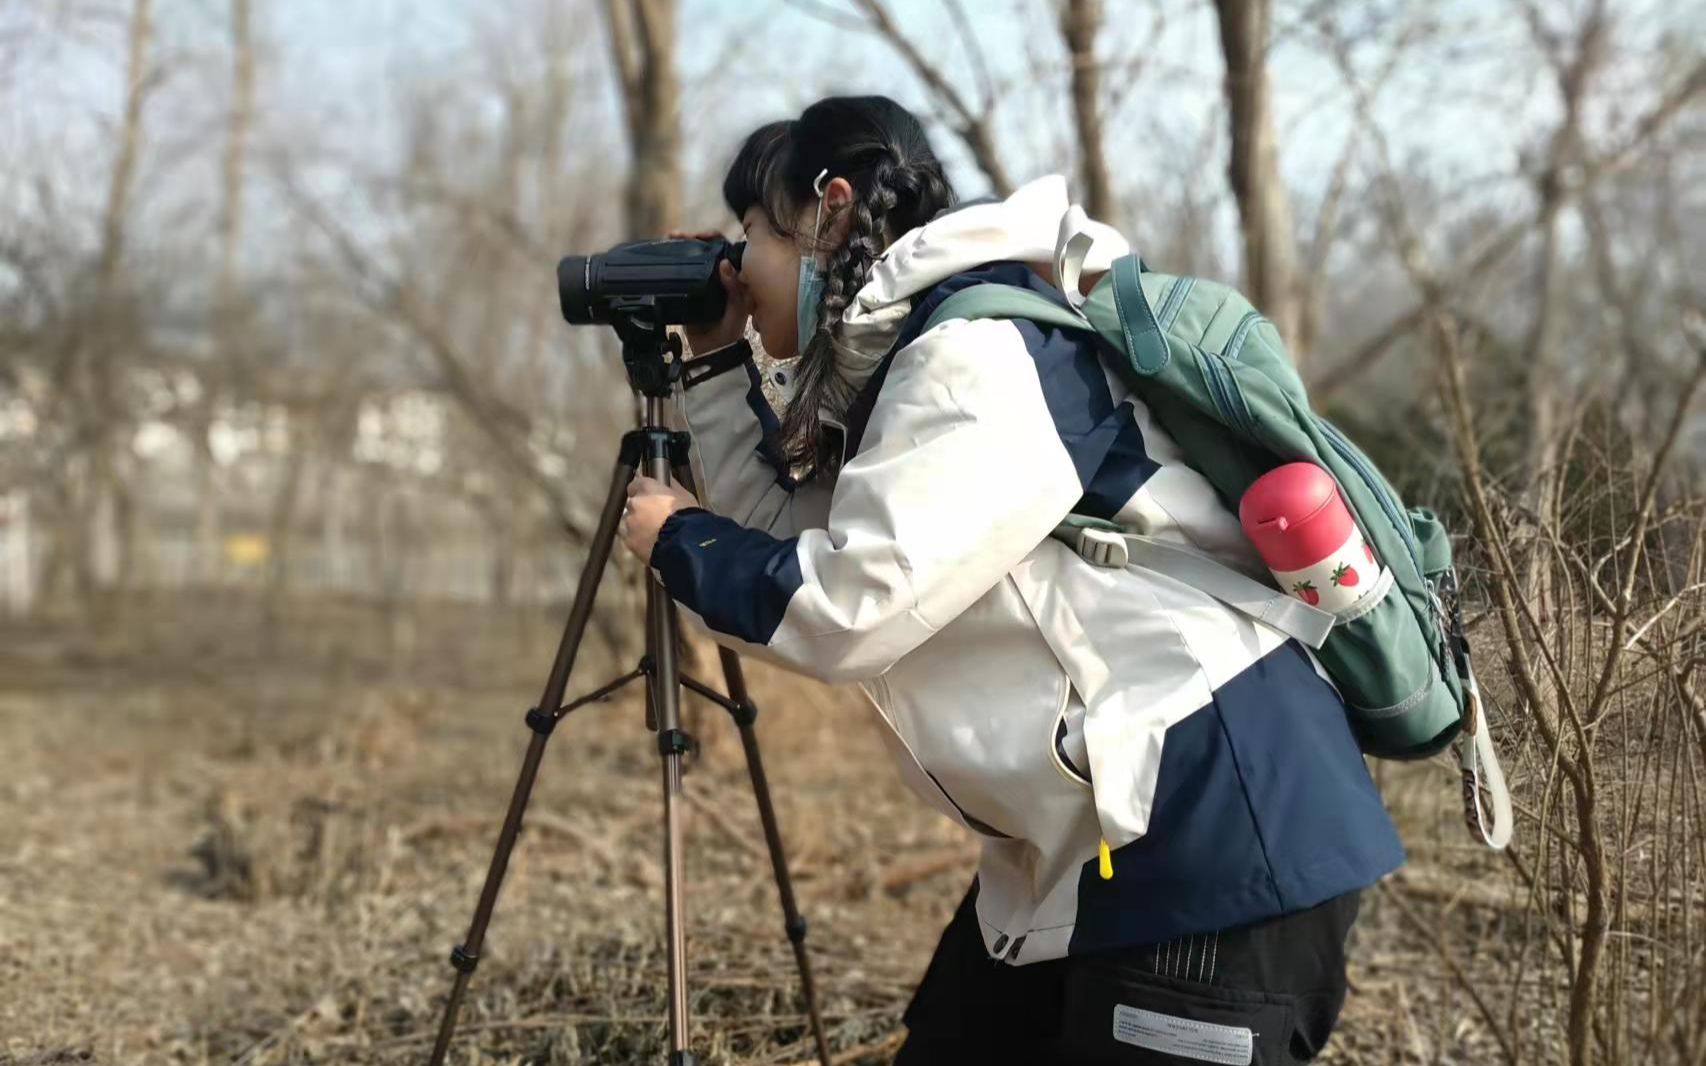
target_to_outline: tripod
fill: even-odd
[[[667,484],[672,474],[692,492],[688,435],[662,425],[662,402],[682,372],[680,339],[669,336],[649,300],[643,299],[621,313],[613,323],[623,342],[623,358],[632,387],[644,397],[640,428],[623,435],[615,470],[559,647],[537,706],[528,710],[524,719],[532,734],[467,936],[449,955],[456,977],[444,1009],[430,1064],[442,1066],[469,979],[478,964],[485,934],[530,798],[546,743],[557,724],[573,710],[603,699],[635,680],[646,678],[647,726],[656,733],[662,768],[670,1052],[668,1066],[693,1066],[697,1059],[689,1052],[682,867],[682,838],[678,801],[682,793],[682,758],[694,744],[680,726],[681,685],[727,710],[738,727],[778,890],[786,934],[792,945],[819,1057],[824,1066],[831,1063],[805,944],[807,925],[798,911],[754,727],[758,709],[749,698],[739,657],[725,647],[718,650],[727,696],[681,674],[677,660],[678,621],[675,605],[655,574],[648,574],[646,605],[646,650],[636,669],[566,705],[563,697],[616,536],[629,483],[639,470]]]

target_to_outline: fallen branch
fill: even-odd
[[[878,878],[878,887],[885,893],[896,894],[915,883],[955,869],[961,868],[975,861],[980,850],[977,846],[957,845],[952,848],[909,862],[896,864],[887,868]]]

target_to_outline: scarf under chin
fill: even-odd
[[[911,308],[909,301],[902,301],[868,310],[855,301],[843,312],[840,335],[835,338],[833,350],[837,374],[849,395],[858,395],[886,356]],[[753,335],[755,358],[763,392],[773,411],[781,418],[794,394],[794,373],[799,359],[779,360],[770,358]],[[845,411],[824,410],[823,414],[838,425],[845,419]],[[785,380],[779,383],[778,374]]]

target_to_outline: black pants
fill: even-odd
[[[1269,1066],[1309,1061],[1322,1049],[1337,1020],[1345,996],[1345,940],[1359,907],[1359,891],[1309,909],[1256,924],[1164,943],[1015,966],[988,958],[974,909],[976,882],[948,926],[904,1017],[910,1033],[893,1066],[1005,1063],[1045,1066],[1215,1063]]]

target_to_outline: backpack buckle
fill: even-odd
[[[1084,526],[1077,533],[1074,549],[1080,557],[1098,567],[1122,569],[1128,565],[1129,550],[1122,534],[1109,530]]]

